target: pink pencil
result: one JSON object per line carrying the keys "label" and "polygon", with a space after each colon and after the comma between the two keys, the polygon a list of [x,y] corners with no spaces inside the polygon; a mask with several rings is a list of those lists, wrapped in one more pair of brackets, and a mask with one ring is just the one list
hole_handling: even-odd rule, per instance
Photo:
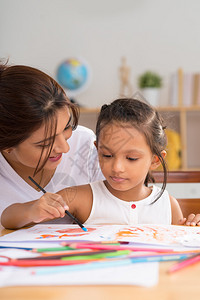
{"label": "pink pencil", "polygon": [[196,255],[191,258],[189,258],[179,263],[174,264],[168,271],[169,273],[173,273],[184,268],[196,263],[200,262],[200,255]]}
{"label": "pink pencil", "polygon": [[117,245],[107,244],[108,245],[102,244],[76,243],[71,243],[70,246],[71,247],[78,249],[82,249],[85,248],[89,249],[110,250],[108,249],[117,250],[123,250],[142,251],[155,252],[162,253],[175,252],[171,249],[167,249],[153,248],[140,247],[128,246]]}

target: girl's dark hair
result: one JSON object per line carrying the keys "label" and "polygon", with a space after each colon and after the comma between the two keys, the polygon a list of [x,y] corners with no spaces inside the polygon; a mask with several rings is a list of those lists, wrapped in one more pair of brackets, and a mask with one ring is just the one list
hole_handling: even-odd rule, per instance
{"label": "girl's dark hair", "polygon": [[70,102],[61,86],[52,78],[40,70],[27,66],[20,65],[12,66],[4,65],[0,65],[0,151],[4,150],[11,147],[15,147],[28,138],[32,133],[38,129],[44,124],[45,126],[45,139],[49,133],[53,138],[52,142],[48,149],[46,158],[41,163],[41,159],[44,148],[42,149],[40,158],[35,170],[35,174],[43,168],[50,154],[55,138],[57,123],[56,112],[61,109],[67,106],[72,118],[72,128],[75,129],[78,123],[79,114],[79,110],[75,105]]}
{"label": "girl's dark hair", "polygon": [[[167,177],[167,168],[166,163],[162,156],[161,152],[166,148],[167,142],[167,138],[165,132],[166,127],[162,118],[158,112],[151,106],[145,102],[136,99],[128,98],[121,99],[117,99],[108,105],[103,105],[99,114],[96,127],[96,133],[97,145],[98,143],[99,135],[101,130],[108,124],[113,122],[128,123],[130,124],[145,136],[147,142],[153,154],[157,155],[162,165],[164,173],[164,179],[161,191],[158,196],[154,201],[154,202],[158,200],[163,193],[166,187]],[[153,175],[149,171],[144,183],[147,187],[149,182],[155,182]]]}

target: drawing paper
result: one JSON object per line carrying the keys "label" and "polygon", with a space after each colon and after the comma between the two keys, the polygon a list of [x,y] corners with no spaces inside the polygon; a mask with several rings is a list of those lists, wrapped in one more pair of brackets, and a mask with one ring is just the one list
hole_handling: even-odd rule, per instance
{"label": "drawing paper", "polygon": [[39,224],[27,229],[21,229],[1,237],[0,238],[0,243],[3,242],[38,242],[57,241],[57,242],[78,240],[83,241],[125,241],[132,242],[149,244],[174,246],[179,245],[183,242],[185,237],[189,240],[196,241],[196,246],[194,247],[200,246],[200,227],[168,225],[157,225],[151,224],[130,226],[128,225],[107,225],[87,226],[88,231],[84,232],[78,225],[73,225],[53,224],[49,225],[45,224]]}

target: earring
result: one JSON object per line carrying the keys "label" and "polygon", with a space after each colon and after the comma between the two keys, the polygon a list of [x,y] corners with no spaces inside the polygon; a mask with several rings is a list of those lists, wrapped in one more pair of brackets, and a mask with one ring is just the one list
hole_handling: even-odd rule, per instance
{"label": "earring", "polygon": [[7,150],[6,153],[9,154],[11,153],[11,150]]}

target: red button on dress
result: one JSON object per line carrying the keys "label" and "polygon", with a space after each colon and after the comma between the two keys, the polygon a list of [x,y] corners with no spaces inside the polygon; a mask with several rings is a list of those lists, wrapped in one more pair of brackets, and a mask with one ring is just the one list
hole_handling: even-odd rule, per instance
{"label": "red button on dress", "polygon": [[134,205],[133,203],[131,206],[132,209],[135,209],[136,207],[135,203]]}

